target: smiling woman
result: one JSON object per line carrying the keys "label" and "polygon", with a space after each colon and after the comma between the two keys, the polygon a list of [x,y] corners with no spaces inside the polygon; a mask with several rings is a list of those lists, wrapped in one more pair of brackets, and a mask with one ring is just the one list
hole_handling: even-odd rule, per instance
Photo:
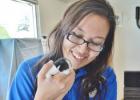
{"label": "smiling woman", "polygon": [[[35,9],[36,4],[34,3],[29,2],[25,0],[24,1],[23,3],[23,0],[3,0],[2,2],[1,0],[0,7],[0,26],[1,26],[7,31],[0,31],[0,38],[36,38],[37,36],[37,29],[36,20],[37,20]],[[6,35],[7,35],[8,32],[8,36],[3,36]],[[14,12],[12,15],[11,12]],[[7,32],[7,33],[4,32],[8,31]],[[4,9],[6,10],[3,10]]]}
{"label": "smiling woman", "polygon": [[[19,100],[23,99],[28,100],[117,100],[117,87],[116,76],[112,68],[108,65],[108,61],[112,51],[114,39],[115,27],[116,27],[115,16],[112,6],[105,0],[80,0],[73,3],[65,12],[63,17],[48,37],[48,40],[50,49],[48,53],[25,61],[17,68],[19,68],[11,86],[9,93],[8,98],[10,100],[14,99]],[[59,71],[54,74],[50,74],[49,78],[45,76],[50,71],[53,66],[55,61],[60,58],[65,58],[70,61],[72,66],[69,71],[68,76]]]}

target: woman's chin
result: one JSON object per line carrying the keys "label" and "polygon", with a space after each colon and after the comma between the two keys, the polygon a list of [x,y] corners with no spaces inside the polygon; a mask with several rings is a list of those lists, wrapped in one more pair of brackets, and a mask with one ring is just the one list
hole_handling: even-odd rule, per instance
{"label": "woman's chin", "polygon": [[82,68],[81,66],[77,65],[78,66],[75,65],[71,67],[75,70]]}

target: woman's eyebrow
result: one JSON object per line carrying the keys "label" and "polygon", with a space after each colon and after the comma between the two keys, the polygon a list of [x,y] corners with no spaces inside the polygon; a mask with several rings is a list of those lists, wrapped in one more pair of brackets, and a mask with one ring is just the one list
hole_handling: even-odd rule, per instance
{"label": "woman's eyebrow", "polygon": [[[85,33],[86,33],[82,28],[78,27],[76,27],[82,34]],[[94,37],[100,39],[105,40],[105,38],[101,36],[98,36]]]}
{"label": "woman's eyebrow", "polygon": [[82,28],[78,27],[76,27],[80,32],[85,33],[86,33]]}

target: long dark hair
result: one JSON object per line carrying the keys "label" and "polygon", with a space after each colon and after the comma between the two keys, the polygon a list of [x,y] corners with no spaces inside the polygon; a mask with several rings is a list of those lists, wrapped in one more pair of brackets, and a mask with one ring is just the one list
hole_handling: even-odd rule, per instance
{"label": "long dark hair", "polygon": [[105,79],[104,81],[101,75],[102,71],[104,70],[107,65],[109,58],[111,54],[114,40],[114,34],[116,25],[114,12],[113,9],[109,3],[105,0],[79,0],[71,5],[66,11],[62,19],[50,34],[48,40],[48,44],[50,51],[35,67],[37,71],[39,71],[43,65],[49,61],[50,59],[55,61],[56,60],[61,57],[63,57],[62,47],[63,41],[65,36],[75,28],[85,16],[92,13],[93,14],[95,14],[106,17],[109,23],[110,27],[109,32],[107,36],[104,44],[104,48],[96,58],[96,59],[87,65],[85,67],[87,71],[87,75],[82,79],[85,81],[81,81],[80,90],[86,100],[89,100],[86,98],[89,98],[89,92],[93,91],[96,87],[97,91],[98,91],[96,96],[99,96],[100,99],[100,90],[99,85],[102,84],[100,83],[105,84]]}

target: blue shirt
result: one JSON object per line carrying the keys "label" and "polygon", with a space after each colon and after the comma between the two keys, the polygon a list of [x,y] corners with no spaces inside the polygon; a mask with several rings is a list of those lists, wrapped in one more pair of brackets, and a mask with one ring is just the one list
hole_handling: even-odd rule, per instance
{"label": "blue shirt", "polygon": [[[34,57],[34,58],[23,61],[18,68],[18,69],[15,76],[13,82],[12,80],[12,84],[10,88],[7,96],[7,100],[34,100],[34,94],[36,84],[35,77],[32,72],[32,68],[36,63],[37,62],[41,59],[41,56],[37,56],[39,57]],[[108,66],[102,74],[105,78],[107,83],[107,90],[105,96],[101,97],[102,98],[106,98],[102,100],[117,100],[117,89],[116,76],[112,68]],[[80,100],[80,95],[78,91],[78,87],[80,84],[80,80],[86,73],[86,71],[85,70],[81,68],[76,75],[75,81],[72,87],[69,91],[65,96],[63,99],[64,100]],[[90,98],[90,100],[94,100],[92,99],[94,98]],[[104,95],[103,92],[101,96]],[[97,100],[97,99],[93,99],[95,100]],[[37,76],[37,73],[36,74]]]}

